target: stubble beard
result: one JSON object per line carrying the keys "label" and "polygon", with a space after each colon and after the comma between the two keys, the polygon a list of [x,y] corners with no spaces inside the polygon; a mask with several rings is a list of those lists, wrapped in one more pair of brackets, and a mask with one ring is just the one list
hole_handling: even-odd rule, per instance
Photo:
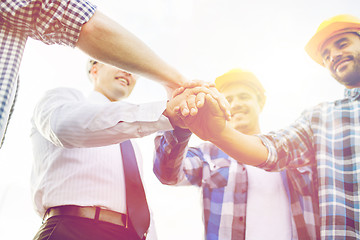
{"label": "stubble beard", "polygon": [[358,53],[354,56],[353,63],[354,61],[353,69],[343,76],[341,77],[335,73],[331,75],[341,84],[351,88],[354,87],[360,87],[360,53]]}

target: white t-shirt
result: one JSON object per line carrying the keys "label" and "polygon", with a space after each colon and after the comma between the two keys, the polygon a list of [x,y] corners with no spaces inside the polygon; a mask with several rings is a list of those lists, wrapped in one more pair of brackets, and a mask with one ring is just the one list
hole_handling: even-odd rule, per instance
{"label": "white t-shirt", "polygon": [[291,229],[291,217],[289,200],[279,172],[267,172],[261,169],[251,166],[246,166],[248,174],[248,193],[246,219],[246,240],[260,240],[264,239],[269,240],[288,240],[292,238]]}

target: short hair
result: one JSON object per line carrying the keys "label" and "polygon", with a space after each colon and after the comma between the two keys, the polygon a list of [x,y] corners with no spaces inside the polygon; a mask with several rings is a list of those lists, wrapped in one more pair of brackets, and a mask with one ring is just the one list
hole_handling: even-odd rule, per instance
{"label": "short hair", "polygon": [[86,67],[87,75],[91,82],[93,81],[92,77],[91,76],[91,70],[94,65],[98,63],[98,61],[93,59],[88,59]]}

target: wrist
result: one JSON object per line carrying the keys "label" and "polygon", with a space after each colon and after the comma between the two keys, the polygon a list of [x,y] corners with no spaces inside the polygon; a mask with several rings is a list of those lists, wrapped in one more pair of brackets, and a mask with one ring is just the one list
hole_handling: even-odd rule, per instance
{"label": "wrist", "polygon": [[169,100],[168,100],[166,105],[166,109],[163,111],[163,115],[169,119],[170,123],[174,129],[177,127],[186,128],[183,123],[182,119],[178,116],[175,110],[175,107],[171,106],[171,104]]}
{"label": "wrist", "polygon": [[190,81],[189,80],[181,74],[175,70],[174,71],[170,71],[172,72],[165,78],[165,81],[164,86],[171,91],[173,91],[178,88],[182,86],[186,83]]}

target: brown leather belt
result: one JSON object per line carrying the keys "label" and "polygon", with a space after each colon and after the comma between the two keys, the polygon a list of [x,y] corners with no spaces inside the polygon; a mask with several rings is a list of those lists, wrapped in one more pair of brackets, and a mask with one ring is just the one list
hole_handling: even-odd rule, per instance
{"label": "brown leather belt", "polygon": [[46,212],[44,216],[44,221],[49,218],[55,216],[74,216],[91,219],[97,220],[114,224],[128,228],[128,218],[126,214],[124,214],[109,210],[98,207],[83,206],[69,205],[60,206],[49,208]]}

